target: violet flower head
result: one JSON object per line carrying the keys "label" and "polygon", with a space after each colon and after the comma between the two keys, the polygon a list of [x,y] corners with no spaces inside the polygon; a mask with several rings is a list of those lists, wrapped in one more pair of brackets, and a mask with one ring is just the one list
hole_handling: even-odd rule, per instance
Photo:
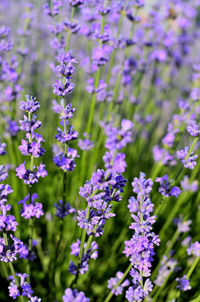
{"label": "violet flower head", "polygon": [[0,182],[4,181],[8,176],[8,171],[9,169],[7,164],[7,166],[1,165],[0,166]]}
{"label": "violet flower head", "polygon": [[114,152],[116,150],[120,150],[132,141],[132,133],[131,129],[132,129],[134,125],[131,121],[123,119],[121,122],[121,129],[119,129],[115,127],[114,128],[112,124],[104,125],[103,125],[105,132],[107,136],[105,147],[111,151],[112,152]]}
{"label": "violet flower head", "polygon": [[123,291],[124,288],[130,285],[130,283],[128,279],[125,279],[116,289],[115,287],[120,279],[122,279],[122,278],[124,274],[122,272],[118,271],[116,275],[116,277],[112,278],[111,277],[108,281],[108,285],[107,287],[112,290],[110,291],[117,296],[117,295],[121,295]]}
{"label": "violet flower head", "polygon": [[187,251],[188,255],[192,255],[198,257],[200,256],[200,244],[197,240],[195,243],[190,243],[192,244],[188,247]]}
{"label": "violet flower head", "polygon": [[[97,259],[98,255],[98,246],[96,242],[94,240],[91,244],[91,247],[86,251],[85,252],[86,247],[86,243],[85,242],[84,249],[84,250],[81,261],[79,265],[79,267],[72,261],[70,259],[69,271],[73,274],[75,275],[79,270],[80,274],[84,274],[88,271],[89,267],[89,263],[90,259]],[[80,245],[81,243],[79,239],[71,245],[71,255],[73,255],[76,257],[78,257],[80,252]]]}
{"label": "violet flower head", "polygon": [[188,191],[195,192],[197,191],[199,186],[199,182],[196,180],[192,182],[189,182],[189,178],[186,174],[181,182],[180,182],[182,187],[184,191]]}
{"label": "violet flower head", "polygon": [[86,298],[84,292],[79,292],[75,289],[73,289],[67,288],[65,291],[63,298],[62,296],[63,302],[73,302],[77,301],[78,302],[78,301],[83,302],[88,302],[91,300],[88,298]]}
{"label": "violet flower head", "polygon": [[[69,147],[69,143],[73,140],[78,139],[78,134],[73,127],[69,123],[69,121],[73,116],[75,110],[70,103],[66,105],[65,103],[65,99],[61,98],[59,103],[55,99],[53,102],[53,110],[59,115],[61,120],[60,124],[61,126],[57,128],[57,133],[55,136],[56,140],[65,145],[59,149],[61,150],[56,150],[55,155],[53,159],[54,163],[65,172],[73,171],[76,166],[75,162],[75,158],[79,156],[76,150]],[[72,92],[74,85],[71,81],[71,78],[75,71],[74,63],[77,63],[76,59],[71,56],[69,52],[65,53],[62,52],[58,57],[59,65],[57,65],[56,70],[62,77],[62,81],[57,81],[54,85],[54,93],[60,96],[64,96]]]}
{"label": "violet flower head", "polygon": [[123,153],[119,153],[115,154],[115,152],[111,152],[107,151],[103,157],[103,159],[105,164],[105,168],[111,173],[111,172],[118,173],[124,173],[127,166],[125,159],[125,154]]}
{"label": "violet flower head", "polygon": [[132,183],[133,191],[135,193],[141,196],[147,195],[152,191],[153,181],[150,179],[146,179],[145,177],[146,175],[144,173],[140,172],[140,176],[139,178],[135,177]]}
{"label": "violet flower head", "polygon": [[189,147],[184,147],[186,148],[178,151],[176,152],[177,156],[181,161],[185,168],[194,169],[194,168],[196,165],[197,164],[195,160],[198,158],[198,155],[193,152],[190,153],[188,157]]}
{"label": "violet flower head", "polygon": [[2,156],[6,154],[5,147],[6,149],[6,144],[5,143],[1,143],[1,140],[0,142],[0,156]]}
{"label": "violet flower head", "polygon": [[176,285],[177,289],[178,289],[182,291],[187,291],[191,289],[191,287],[189,283],[189,278],[188,280],[185,274],[182,278],[176,278],[176,280],[178,283],[177,287]]}
{"label": "violet flower head", "polygon": [[188,126],[187,125],[187,130],[191,136],[198,137],[200,134],[200,124],[199,126],[195,120],[192,120]]}
{"label": "violet flower head", "polygon": [[16,299],[17,296],[20,296],[20,294],[29,298],[31,298],[31,294],[33,293],[33,289],[32,291],[30,284],[26,281],[26,278],[29,276],[26,274],[21,274],[17,273],[16,275],[20,278],[20,284],[19,289],[17,286],[14,278],[11,274],[11,276],[9,276],[10,284],[8,288],[9,290],[9,296],[13,298],[14,299]]}
{"label": "violet flower head", "polygon": [[65,203],[63,206],[63,201],[61,200],[59,200],[59,202],[54,204],[54,205],[56,209],[56,216],[62,219],[63,220],[66,216],[70,214],[75,213],[75,209],[71,207],[71,206],[69,203]]}
{"label": "violet flower head", "polygon": [[[37,99],[32,97],[30,99],[27,94],[26,101],[20,102],[20,108],[26,113],[23,120],[20,120],[20,125],[21,130],[25,131],[26,133],[25,139],[21,139],[21,144],[19,147],[19,149],[24,156],[30,156],[33,163],[33,158],[38,158],[44,155],[45,151],[41,145],[44,141],[41,135],[35,132],[41,125],[41,122],[36,119],[36,115],[35,113],[40,107],[39,103],[35,100]],[[45,169],[45,165],[41,162],[39,166],[35,167],[32,163],[31,169],[32,170],[26,169],[26,165],[26,161],[16,168],[17,176],[21,179],[23,179],[25,184],[32,185],[38,182],[39,177],[44,177],[47,175],[47,171]],[[37,171],[36,170],[37,167]]]}
{"label": "violet flower head", "polygon": [[84,0],[67,0],[68,3],[73,7],[77,7],[82,5],[83,3],[84,5]]}
{"label": "violet flower head", "polygon": [[38,101],[34,101],[37,99],[32,97],[32,95],[29,99],[29,95],[24,96],[26,97],[26,101],[24,101],[20,102],[20,109],[26,112],[35,113],[38,109],[39,111],[40,106]]}
{"label": "violet flower head", "polygon": [[81,150],[85,150],[87,151],[93,148],[94,146],[93,142],[88,139],[89,138],[85,138],[83,139],[79,139],[78,145]]}
{"label": "violet flower head", "polygon": [[41,298],[40,298],[36,296],[32,297],[29,298],[31,299],[27,301],[29,302],[42,302]]}
{"label": "violet flower head", "polygon": [[23,204],[23,207],[21,211],[20,212],[21,216],[25,218],[25,219],[29,219],[33,217],[36,217],[38,220],[42,215],[43,217],[44,213],[42,209],[42,204],[34,201],[36,200],[34,199],[38,199],[38,196],[35,192],[31,197],[31,203],[28,204],[26,203],[29,199],[29,193],[24,199],[17,203],[19,204]]}
{"label": "violet flower head", "polygon": [[17,256],[21,257],[22,254],[24,250],[24,247],[23,242],[16,238],[11,234],[10,235],[8,239],[8,245],[6,245],[4,239],[0,237],[0,261],[7,263],[10,262],[17,260]]}
{"label": "violet flower head", "polygon": [[64,152],[61,152],[59,153],[53,157],[53,160],[57,167],[61,168],[62,170],[66,172],[69,171],[73,171],[75,168],[76,167],[75,158],[79,156],[77,152],[77,150],[73,149],[69,147],[68,146],[67,153],[66,155]]}
{"label": "violet flower head", "polygon": [[87,210],[79,210],[77,220],[80,228],[85,228],[88,235],[92,234],[96,237],[103,235],[103,230],[106,220],[110,218],[115,216],[115,214],[111,213],[112,206],[111,202],[114,201],[120,202],[121,198],[120,193],[122,192],[127,180],[122,177],[122,175],[114,173],[109,173],[106,171],[98,169],[97,171],[92,174],[91,180],[86,182],[84,186],[80,188],[79,194],[86,199],[90,208],[89,216],[87,218]]}
{"label": "violet flower head", "polygon": [[193,101],[198,101],[200,97],[200,89],[197,87],[196,87],[192,89],[190,96]]}
{"label": "violet flower head", "polygon": [[155,181],[160,183],[159,191],[162,195],[166,197],[173,196],[177,197],[179,196],[181,192],[180,188],[176,186],[172,187],[171,188],[172,179],[169,183],[169,179],[168,175],[164,175],[163,177],[157,177]]}
{"label": "violet flower head", "polygon": [[184,233],[190,231],[190,226],[192,222],[192,220],[183,221],[183,218],[181,217],[177,218],[176,217],[173,221],[174,224],[176,225],[179,232],[180,233]]}

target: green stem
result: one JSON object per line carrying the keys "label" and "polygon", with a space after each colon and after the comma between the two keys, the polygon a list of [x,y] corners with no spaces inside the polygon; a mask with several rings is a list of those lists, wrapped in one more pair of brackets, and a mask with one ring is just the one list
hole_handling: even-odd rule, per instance
{"label": "green stem", "polygon": [[[66,45],[66,46],[65,50],[68,51],[69,50],[69,46],[71,35],[71,31],[69,31],[67,36]],[[73,20],[73,19],[75,12],[75,7],[72,7],[71,15],[70,18],[70,22],[74,21]]]}
{"label": "green stem", "polygon": [[[94,112],[96,100],[96,93],[94,93],[92,97],[91,105],[89,115],[88,121],[86,129],[87,134],[88,133],[90,133],[91,129],[91,128]],[[100,68],[99,66],[95,76],[95,90],[98,87],[100,75]]]}
{"label": "green stem", "polygon": [[186,277],[188,280],[190,278],[192,274],[200,259],[200,257],[196,257],[194,261],[187,274]]}

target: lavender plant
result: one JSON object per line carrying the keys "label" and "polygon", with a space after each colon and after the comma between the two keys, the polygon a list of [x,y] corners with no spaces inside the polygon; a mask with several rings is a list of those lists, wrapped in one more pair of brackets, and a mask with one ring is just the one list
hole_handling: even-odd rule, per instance
{"label": "lavender plant", "polygon": [[[200,300],[198,276],[200,253],[200,241],[198,227],[200,222],[199,189],[200,84],[199,35],[199,1],[166,0],[162,1],[124,0],[73,0],[11,1],[0,1],[0,111],[1,115],[0,130],[0,279],[1,283],[0,302],[14,300],[23,302],[60,301],[95,301],[100,302],[117,301],[148,302],[171,301],[175,302]],[[37,98],[25,95],[26,90]]]}

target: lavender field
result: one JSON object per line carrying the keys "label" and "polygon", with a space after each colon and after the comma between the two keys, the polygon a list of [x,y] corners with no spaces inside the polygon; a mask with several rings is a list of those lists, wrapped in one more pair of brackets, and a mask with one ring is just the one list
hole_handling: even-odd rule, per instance
{"label": "lavender field", "polygon": [[0,302],[105,302],[200,302],[200,157],[200,0],[4,0],[0,0],[0,232]]}

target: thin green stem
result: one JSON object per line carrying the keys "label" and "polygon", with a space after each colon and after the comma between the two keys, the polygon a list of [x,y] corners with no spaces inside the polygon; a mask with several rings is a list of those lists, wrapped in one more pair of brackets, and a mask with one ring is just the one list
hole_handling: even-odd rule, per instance
{"label": "thin green stem", "polygon": [[[66,47],[65,50],[68,51],[69,49],[70,40],[71,36],[71,31],[69,31],[67,37],[66,43]],[[75,7],[72,7],[71,15],[70,18],[70,22],[74,21],[73,20],[73,19],[75,12]]]}
{"label": "thin green stem", "polygon": [[200,259],[200,257],[196,257],[194,261],[187,274],[186,277],[188,280],[190,278],[192,274],[198,263]]}

